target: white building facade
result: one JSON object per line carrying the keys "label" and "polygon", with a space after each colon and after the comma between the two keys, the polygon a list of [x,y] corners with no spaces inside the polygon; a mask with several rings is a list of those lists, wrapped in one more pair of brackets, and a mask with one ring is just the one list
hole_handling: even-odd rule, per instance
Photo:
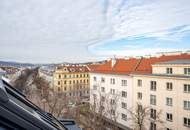
{"label": "white building facade", "polygon": [[[117,102],[117,109],[114,113],[118,114],[117,121],[121,126],[125,126],[121,129],[135,129],[134,120],[128,120],[131,119],[130,109],[132,111],[136,109],[138,104],[142,105],[144,108],[147,107],[150,109],[150,114],[145,118],[148,118],[146,124],[144,124],[146,130],[151,130],[190,130],[190,54],[181,54],[177,55],[154,57],[137,59],[117,60],[113,62],[106,63],[100,67],[95,69],[96,70],[90,73],[90,102],[92,105],[95,97],[100,101],[105,98],[100,98],[106,95],[110,95],[106,103]],[[113,101],[113,95],[119,95],[119,100]],[[155,121],[155,117],[159,114],[160,113],[159,121],[163,122],[161,123]],[[106,115],[107,118],[111,118],[110,117]]]}
{"label": "white building facade", "polygon": [[[93,102],[94,95],[101,101],[100,96],[104,96],[106,99],[107,103],[111,102],[111,100],[115,100],[117,107],[115,110],[113,110],[117,117],[116,116],[117,123],[121,124],[121,127],[124,128],[126,127],[127,129],[132,127],[131,121],[128,120],[130,117],[127,110],[128,109],[132,108],[133,102],[133,92],[132,88],[133,80],[131,76],[127,75],[112,74],[94,73],[90,73],[90,88],[91,92],[90,97],[90,103],[93,104],[94,100]],[[110,118],[108,114],[106,118]],[[110,110],[105,110],[108,111]]]}
{"label": "white building facade", "polygon": [[[190,130],[190,60],[174,60],[176,61],[172,61],[160,63],[152,65],[153,69],[153,73],[151,74],[139,74],[133,75],[133,85],[134,91],[133,96],[134,102],[133,106],[135,106],[137,102],[144,106],[145,107],[151,107],[151,109],[156,111],[157,112],[161,111],[161,115],[160,118],[163,122],[162,124],[156,123],[155,124],[150,122],[146,125],[147,129],[154,130],[160,129],[171,130]],[[141,97],[138,97],[140,93]]]}

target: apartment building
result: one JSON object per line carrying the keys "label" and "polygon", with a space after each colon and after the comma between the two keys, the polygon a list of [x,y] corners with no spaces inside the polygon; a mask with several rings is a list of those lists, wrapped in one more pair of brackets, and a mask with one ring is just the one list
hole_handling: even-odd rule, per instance
{"label": "apartment building", "polygon": [[[97,67],[90,72],[90,103],[93,104],[95,99],[99,101],[103,101],[107,98],[107,103],[117,103],[117,109],[112,111],[113,115],[117,113],[117,126],[121,129],[134,129],[134,125],[131,119],[130,114],[126,111],[136,108],[138,103],[145,107],[150,107],[153,114],[157,112],[162,111],[161,118],[164,123],[160,124],[154,124],[149,121],[146,125],[147,129],[155,130],[161,128],[167,130],[185,130],[190,129],[189,124],[190,123],[189,116],[190,99],[189,90],[190,83],[189,70],[190,72],[189,65],[190,54],[184,53],[181,54],[163,55],[155,57],[143,57],[139,58],[119,59],[113,59],[109,60],[105,63]],[[119,100],[113,102],[113,95],[119,95]],[[105,106],[101,104],[105,110],[109,106]],[[106,115],[105,117],[111,120],[113,119]],[[112,96],[106,97],[107,94]]]}
{"label": "apartment building", "polygon": [[[126,113],[128,113],[127,109],[132,107],[133,103],[132,86],[133,80],[130,74],[135,68],[139,61],[139,59],[132,59],[134,58],[126,60],[127,59],[112,59],[108,60],[105,64],[100,65],[90,72],[90,87],[91,91],[90,98],[90,103],[94,105],[94,100],[96,97],[98,104],[102,101],[106,103],[99,104],[106,110],[103,111],[107,112],[106,117],[111,120],[115,117],[116,117],[117,124],[118,128],[123,129],[130,129],[131,127],[131,121],[127,120],[131,116]],[[118,107],[113,107],[115,109],[110,109],[111,107],[109,104],[116,104],[114,105]],[[112,117],[111,115],[110,117],[110,113],[114,116]]]}
{"label": "apartment building", "polygon": [[[163,128],[166,130],[189,130],[190,128],[190,58],[186,59],[181,59],[171,60],[163,62],[159,62],[152,64],[152,73],[137,74],[133,75],[134,101],[134,106],[135,106],[137,102],[141,104],[145,107],[150,106],[152,110],[153,111],[157,111],[157,112],[161,111],[161,115],[160,119],[165,123],[159,124],[160,123],[155,124],[150,122],[146,126],[152,130],[155,130]],[[156,112],[153,113],[156,114]],[[153,116],[154,117],[157,115]]]}
{"label": "apartment building", "polygon": [[89,74],[89,69],[85,66],[78,66],[74,65],[72,66],[58,66],[55,71],[53,75],[53,78],[54,90],[58,92],[66,94],[68,96],[88,96],[89,94],[89,83],[90,79]]}

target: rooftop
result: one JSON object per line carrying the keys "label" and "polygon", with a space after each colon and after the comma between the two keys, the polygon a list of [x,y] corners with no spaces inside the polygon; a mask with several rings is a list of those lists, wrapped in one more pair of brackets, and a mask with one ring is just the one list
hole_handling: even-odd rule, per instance
{"label": "rooftop", "polygon": [[183,53],[185,54],[168,55],[164,55],[157,57],[148,57],[148,58],[143,57],[139,59],[139,58],[120,59],[113,59],[109,60],[103,64],[102,64],[98,66],[92,70],[90,70],[91,72],[96,73],[101,73],[118,74],[129,74],[133,73],[144,74],[151,74],[152,72],[152,65],[157,63],[173,61],[182,61],[186,63],[189,62],[190,58],[190,54]]}
{"label": "rooftop", "polygon": [[67,71],[72,72],[89,72],[89,69],[85,66],[58,66],[57,69],[58,70],[66,69]]}
{"label": "rooftop", "polygon": [[176,64],[174,65],[183,64],[190,64],[190,59],[181,59],[179,60],[174,60],[163,62],[159,62],[155,64]]}

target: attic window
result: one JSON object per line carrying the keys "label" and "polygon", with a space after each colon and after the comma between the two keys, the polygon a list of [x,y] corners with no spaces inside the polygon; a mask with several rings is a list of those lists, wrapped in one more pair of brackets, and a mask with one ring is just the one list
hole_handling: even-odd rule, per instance
{"label": "attic window", "polygon": [[166,73],[168,74],[172,74],[173,73],[173,69],[171,68],[166,68]]}

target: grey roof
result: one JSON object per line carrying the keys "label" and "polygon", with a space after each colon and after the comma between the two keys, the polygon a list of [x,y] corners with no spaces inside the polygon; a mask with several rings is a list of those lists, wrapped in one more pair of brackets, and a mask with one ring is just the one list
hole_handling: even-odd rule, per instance
{"label": "grey roof", "polygon": [[180,59],[178,60],[174,60],[163,62],[158,62],[154,64],[177,64],[175,65],[180,64],[190,64],[190,59]]}
{"label": "grey roof", "polygon": [[170,74],[172,75],[166,74],[139,74],[137,73],[132,75],[138,75],[149,76],[153,76],[164,77],[168,77],[169,78],[171,77],[180,78],[178,79],[183,78],[190,79],[190,76],[188,75],[176,75]]}

